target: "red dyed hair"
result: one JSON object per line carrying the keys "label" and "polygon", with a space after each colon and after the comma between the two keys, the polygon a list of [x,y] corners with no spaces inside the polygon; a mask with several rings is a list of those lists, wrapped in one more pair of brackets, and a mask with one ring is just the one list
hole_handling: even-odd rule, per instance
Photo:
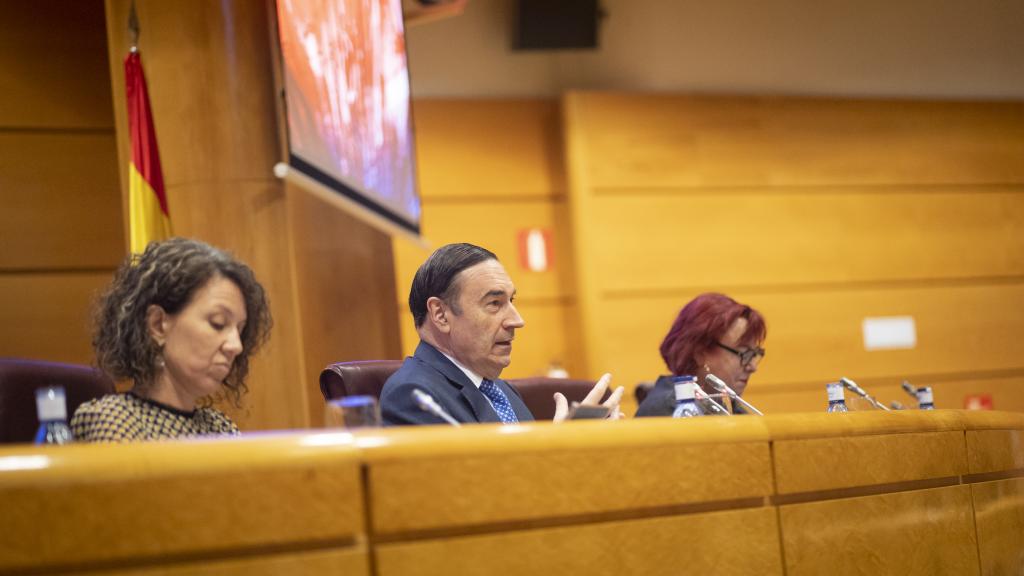
{"label": "red dyed hair", "polygon": [[757,344],[764,341],[766,334],[766,326],[763,316],[751,307],[739,303],[724,294],[714,293],[706,293],[697,297],[682,308],[662,343],[660,349],[661,354],[667,366],[674,375],[696,375],[698,366],[697,355],[710,351],[739,317],[748,321],[747,329],[740,339],[741,343]]}

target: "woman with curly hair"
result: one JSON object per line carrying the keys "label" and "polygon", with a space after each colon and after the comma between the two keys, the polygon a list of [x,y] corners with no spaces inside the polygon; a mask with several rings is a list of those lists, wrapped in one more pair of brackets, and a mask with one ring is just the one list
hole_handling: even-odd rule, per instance
{"label": "woman with curly hair", "polygon": [[[765,354],[763,343],[766,337],[766,325],[763,316],[756,310],[720,293],[705,293],[695,298],[682,308],[661,345],[660,352],[672,375],[659,377],[653,388],[639,407],[636,416],[669,416],[674,412],[675,402],[672,376],[694,375],[708,393],[716,393],[706,387],[705,376],[710,373],[720,378],[741,395]],[[734,413],[744,413],[739,406],[733,405]]]}
{"label": "woman with curly hair", "polygon": [[225,414],[204,404],[203,400],[225,392],[237,406],[245,391],[250,357],[268,337],[271,319],[265,293],[249,268],[223,251],[196,240],[176,238],[149,244],[142,256],[129,257],[119,268],[109,289],[100,298],[97,308],[93,343],[99,367],[116,380],[130,380],[133,385],[128,393],[108,395],[81,405],[72,418],[71,427],[76,440],[89,442],[150,440],[212,434],[238,434],[238,428]]}

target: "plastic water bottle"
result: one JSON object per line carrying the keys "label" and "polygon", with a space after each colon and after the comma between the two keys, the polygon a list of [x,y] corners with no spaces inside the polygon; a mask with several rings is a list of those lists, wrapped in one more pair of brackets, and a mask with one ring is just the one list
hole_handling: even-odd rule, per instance
{"label": "plastic water bottle", "polygon": [[695,391],[697,384],[696,377],[692,376],[681,376],[673,378],[676,406],[672,416],[675,418],[683,418],[694,417],[703,415],[703,412],[695,400]]}
{"label": "plastic water bottle", "polygon": [[40,425],[35,438],[35,444],[67,444],[73,441],[72,434],[68,426],[65,393],[63,387],[56,386],[36,389],[36,395],[37,413]]}
{"label": "plastic water bottle", "polygon": [[842,385],[837,382],[826,384],[828,400],[827,413],[840,412],[844,413],[848,411],[845,401],[844,393]]}
{"label": "plastic water bottle", "polygon": [[933,399],[933,395],[931,387],[919,387],[916,392],[918,400],[919,409],[924,410],[935,410]]}

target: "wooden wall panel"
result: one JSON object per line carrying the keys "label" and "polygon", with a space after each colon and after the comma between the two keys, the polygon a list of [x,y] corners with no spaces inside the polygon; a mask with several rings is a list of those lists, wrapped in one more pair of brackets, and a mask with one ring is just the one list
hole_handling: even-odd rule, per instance
{"label": "wooden wall panel", "polygon": [[120,263],[124,247],[120,208],[115,139],[113,129],[94,132],[10,132],[0,131],[0,227],[0,269],[34,270],[114,268]]}
{"label": "wooden wall panel", "polygon": [[[1019,351],[1013,344],[1021,319],[1011,312],[1024,294],[1024,283],[981,285],[938,284],[928,287],[793,291],[781,293],[736,291],[730,295],[761,310],[768,322],[767,355],[752,380],[749,390],[778,384],[825,383],[843,376],[866,381],[888,378],[895,387],[904,378],[924,385],[919,376],[964,379],[969,373],[984,378],[1024,374]],[[603,300],[602,316],[604,329],[597,351],[610,370],[630,381],[650,380],[666,370],[657,348],[679,308],[697,294],[682,293],[678,296],[619,298]],[[912,315],[916,320],[918,344],[915,349],[868,352],[863,349],[861,323],[866,316]]]}
{"label": "wooden wall panel", "polygon": [[[453,242],[471,242],[495,252],[517,287],[517,302],[527,324],[517,341],[512,364],[503,374],[506,378],[540,375],[555,361],[575,375],[582,371],[573,289],[573,256],[568,211],[564,201],[564,164],[562,157],[558,103],[550,100],[418,100],[414,105],[421,190],[424,200],[423,237],[432,245],[427,249],[399,239],[394,242],[397,299],[401,315],[402,346],[405,356],[412,353],[418,341],[406,301],[414,273],[434,248]],[[520,262],[517,232],[530,228],[542,228],[551,231],[553,267],[543,272],[529,271]]]}
{"label": "wooden wall panel", "polygon": [[[966,393],[991,391],[987,384],[1024,377],[1018,333],[1024,328],[1024,316],[1016,313],[1024,279],[1024,104],[1012,102],[934,102],[578,93],[563,99],[570,215],[585,376],[611,369],[624,383],[651,380],[666,370],[657,348],[680,307],[703,291],[722,291],[762,311],[768,322],[767,355],[750,387],[752,398],[780,386],[774,408],[821,409],[822,385],[843,375],[893,391],[889,399],[905,400],[896,387],[904,377],[917,384],[981,380],[977,386],[957,386],[956,408]],[[918,330],[915,349],[866,352],[860,327],[865,317],[913,315]],[[1008,407],[1024,404],[1024,395],[1013,392]],[[1003,394],[1012,388],[999,382]]]}
{"label": "wooden wall panel", "polygon": [[[86,129],[110,130],[113,124],[103,5],[101,0],[40,0],[29,3],[7,2],[0,5],[0,22],[4,23],[0,36],[0,70],[4,71],[3,89],[0,93],[0,128],[45,129],[59,131]],[[123,97],[123,86],[118,95]]]}
{"label": "wooden wall panel", "polygon": [[424,199],[444,198],[478,202],[483,198],[522,197],[546,198],[564,194],[564,164],[562,157],[558,102],[551,100],[416,100],[413,107],[416,132],[419,181]]}
{"label": "wooden wall panel", "polygon": [[[159,139],[174,233],[198,238],[229,250],[250,265],[268,292],[275,323],[269,346],[254,360],[248,394],[241,409],[222,405],[244,429],[297,428],[322,423],[323,405],[315,379],[327,361],[397,355],[399,347],[391,254],[385,236],[284,185],[272,173],[272,166],[281,159],[273,68],[269,4],[240,1],[219,3],[195,2],[136,2],[142,32],[139,49],[145,65],[157,135]],[[113,86],[123,86],[123,72],[118,64],[128,48],[125,28],[130,0],[106,0]],[[126,115],[123,102],[115,100],[119,149],[127,150]]]}
{"label": "wooden wall panel", "polygon": [[294,248],[298,301],[303,329],[302,353],[305,358],[307,396],[311,426],[323,426],[324,403],[319,387],[319,373],[330,363],[347,360],[397,358],[401,356],[399,321],[392,264],[392,244],[389,238],[356,218],[327,206],[320,199],[288,185],[288,198]]}
{"label": "wooden wall panel", "polygon": [[0,356],[20,357],[73,363],[92,364],[94,357],[91,344],[91,312],[95,298],[112,279],[112,272],[101,272],[0,275],[0,335]]}
{"label": "wooden wall panel", "polygon": [[[543,298],[548,299],[571,295],[571,290],[566,288],[566,278],[572,267],[572,257],[567,245],[559,241],[567,217],[565,204],[558,200],[528,199],[520,200],[508,199],[483,202],[453,202],[425,201],[424,236],[431,244],[431,248],[422,248],[404,240],[395,242],[396,265],[399,299],[406,303],[413,276],[417,269],[435,248],[449,243],[468,242],[479,245],[495,253],[515,283],[519,298]],[[524,268],[521,263],[517,235],[520,230],[537,227],[555,231],[553,251],[553,267],[550,271],[536,272]]]}
{"label": "wooden wall panel", "polygon": [[1017,183],[1024,181],[1024,102],[930,102],[899,100],[846,100],[803,98],[653,95],[629,93],[581,93],[570,96],[572,107],[587,123],[580,143],[591,161],[583,173],[594,188],[783,186],[918,185]]}
{"label": "wooden wall panel", "polygon": [[0,66],[3,88],[0,92],[0,326],[0,355],[89,364],[93,357],[90,341],[93,296],[109,281],[124,252],[124,245],[102,0],[43,0],[31,3],[7,2],[0,7]]}
{"label": "wooden wall panel", "polygon": [[1024,185],[946,190],[907,190],[835,189],[715,190],[653,194],[638,190],[596,195],[591,215],[595,227],[616,233],[595,235],[594,252],[602,255],[596,279],[606,296],[646,291],[844,283],[864,284],[896,281],[973,279],[1024,275]]}

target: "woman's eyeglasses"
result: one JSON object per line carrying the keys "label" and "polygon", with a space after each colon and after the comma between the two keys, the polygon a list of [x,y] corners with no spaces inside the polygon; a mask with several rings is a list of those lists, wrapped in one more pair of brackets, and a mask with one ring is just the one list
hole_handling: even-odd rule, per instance
{"label": "woman's eyeglasses", "polygon": [[762,358],[766,355],[766,350],[760,347],[747,348],[742,350],[738,350],[720,343],[716,341],[716,345],[738,356],[743,367],[751,363],[755,357]]}

